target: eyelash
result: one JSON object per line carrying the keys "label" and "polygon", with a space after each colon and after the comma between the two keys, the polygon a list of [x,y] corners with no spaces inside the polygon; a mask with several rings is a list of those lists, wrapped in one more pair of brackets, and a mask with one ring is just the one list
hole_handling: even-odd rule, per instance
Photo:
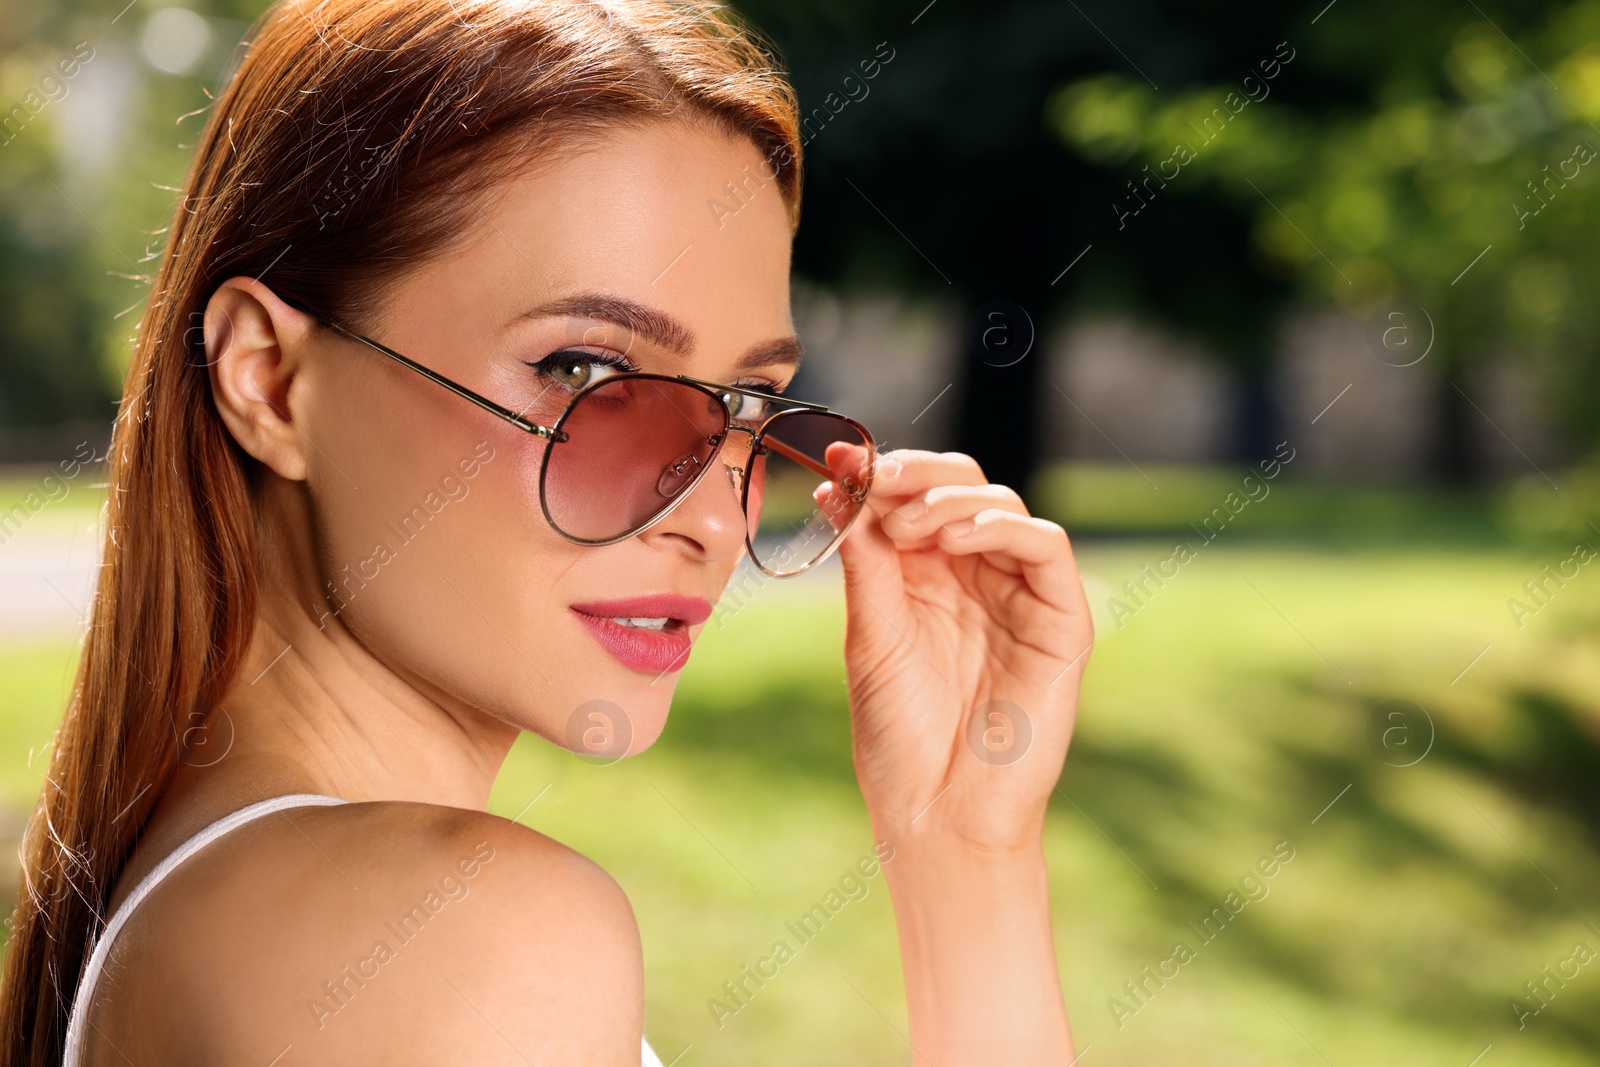
{"label": "eyelash", "polygon": [[636,372],[641,369],[625,357],[607,354],[586,352],[578,350],[563,349],[554,352],[536,361],[530,361],[526,364],[542,375],[548,375],[558,363],[586,361],[595,364],[614,368],[622,372]]}
{"label": "eyelash", "polygon": [[[559,363],[584,361],[597,365],[610,367],[624,373],[638,372],[641,368],[625,357],[611,354],[587,352],[569,349],[560,349],[536,361],[530,361],[525,363],[542,376],[550,376],[552,369]],[[774,396],[783,396],[785,387],[773,380],[738,380],[730,384],[769,393]]]}

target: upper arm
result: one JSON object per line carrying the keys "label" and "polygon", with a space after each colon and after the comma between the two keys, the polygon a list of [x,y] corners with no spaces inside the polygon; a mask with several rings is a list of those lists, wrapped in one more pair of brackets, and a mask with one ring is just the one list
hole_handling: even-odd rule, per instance
{"label": "upper arm", "polygon": [[[634,914],[618,884],[592,861],[532,831],[502,819],[488,816],[467,820],[455,836],[452,869],[440,879],[441,894],[451,880],[459,896],[439,911],[457,907],[447,936],[430,942],[407,981],[404,998],[415,1004],[439,1004],[441,1011],[423,1013],[417,1024],[419,1040],[451,1055],[418,1057],[416,1062],[536,1063],[556,1065],[638,1064],[643,1020],[642,957]],[[469,854],[479,860],[474,876],[467,876]]]}
{"label": "upper arm", "polygon": [[526,827],[484,813],[409,804],[380,804],[304,813],[234,850],[192,858],[192,878],[164,901],[152,895],[145,944],[158,944],[157,983],[187,1006],[164,1012],[175,1050],[195,1051],[204,1062],[295,1063],[638,1065],[643,1020],[642,957],[634,914],[619,886],[594,862]]}

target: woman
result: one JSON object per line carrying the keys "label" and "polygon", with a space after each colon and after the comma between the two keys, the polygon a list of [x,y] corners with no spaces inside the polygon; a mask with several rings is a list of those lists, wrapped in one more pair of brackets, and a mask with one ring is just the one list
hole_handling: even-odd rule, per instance
{"label": "woman", "polygon": [[[1040,828],[1068,742],[1092,629],[1066,536],[960,455],[902,451],[878,457],[856,423],[779,399],[798,363],[787,282],[800,185],[797,105],[765,53],[726,11],[641,2],[286,0],[264,15],[201,136],[142,322],[111,451],[104,560],[80,668],[30,835],[4,986],[6,1063],[277,1063],[644,1063],[641,948],[629,903],[605,872],[561,844],[485,810],[495,773],[521,730],[578,751],[640,752],[663,728],[677,671],[733,569],[747,549],[770,574],[793,573],[837,548],[843,565],[855,762],[896,910],[915,1052],[933,1063],[1065,1064],[1072,1058],[1049,921]],[[1029,737],[1026,758],[995,757],[984,743],[995,730]],[[734,181],[741,210],[707,211]]]}

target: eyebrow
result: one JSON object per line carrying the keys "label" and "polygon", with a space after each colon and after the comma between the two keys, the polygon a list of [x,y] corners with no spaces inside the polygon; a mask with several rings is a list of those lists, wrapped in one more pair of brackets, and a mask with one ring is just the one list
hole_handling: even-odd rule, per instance
{"label": "eyebrow", "polygon": [[[694,348],[696,340],[693,330],[662,311],[623,297],[597,293],[581,293],[560,298],[540,305],[518,316],[524,319],[561,316],[593,319],[616,325],[677,355],[686,355]],[[803,347],[798,337],[788,336],[756,344],[746,351],[735,364],[737,370],[784,364],[799,365],[803,357]]]}

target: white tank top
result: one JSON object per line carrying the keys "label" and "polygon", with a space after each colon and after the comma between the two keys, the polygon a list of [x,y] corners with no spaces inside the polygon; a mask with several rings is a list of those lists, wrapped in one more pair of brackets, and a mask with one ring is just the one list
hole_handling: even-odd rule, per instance
{"label": "white tank top", "polygon": [[[270,798],[247,806],[213,822],[181,844],[142,879],[97,937],[91,935],[89,957],[73,1001],[66,1037],[63,1067],[80,1067],[89,1007],[113,943],[133,911],[165,877],[186,859],[225,834],[259,817],[293,807],[338,805],[347,802],[339,798],[315,794],[292,794]],[[641,1067],[663,1067],[662,1063],[646,1041],[642,1041]]]}

